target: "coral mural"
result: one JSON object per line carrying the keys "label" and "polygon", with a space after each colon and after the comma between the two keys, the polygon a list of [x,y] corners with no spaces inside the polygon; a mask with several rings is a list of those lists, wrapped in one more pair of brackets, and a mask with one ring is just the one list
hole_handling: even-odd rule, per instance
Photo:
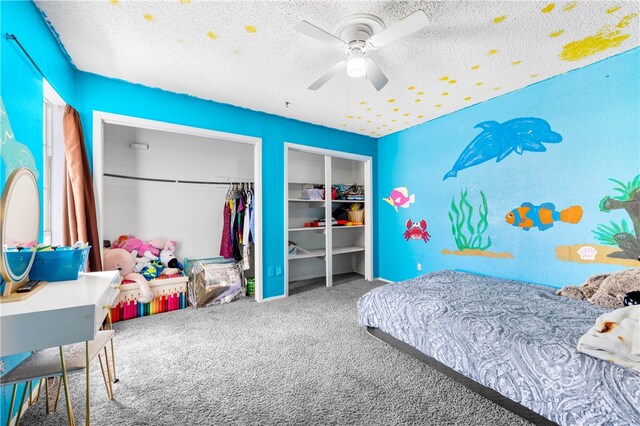
{"label": "coral mural", "polygon": [[427,221],[423,219],[419,222],[412,222],[410,218],[406,223],[406,227],[407,229],[404,233],[404,237],[407,242],[411,239],[416,240],[423,240],[426,244],[431,237],[427,230]]}
{"label": "coral mural", "polygon": [[516,227],[522,228],[524,231],[528,231],[533,227],[537,227],[541,232],[554,226],[554,222],[559,221],[572,224],[580,223],[583,213],[581,206],[572,206],[561,211],[557,211],[553,203],[546,203],[536,206],[528,202],[524,202],[521,206],[510,211],[505,217],[506,222]]}
{"label": "coral mural", "polygon": [[445,254],[510,258],[514,257],[509,253],[496,253],[487,250],[492,244],[490,235],[485,237],[488,226],[488,204],[484,193],[480,191],[482,201],[478,209],[478,219],[477,224],[473,218],[474,214],[474,209],[468,199],[468,190],[466,189],[461,191],[460,201],[456,203],[455,196],[450,204],[451,210],[448,215],[452,226],[452,231],[458,251],[452,251],[445,249],[441,252]]}
{"label": "coral mural", "polygon": [[634,179],[626,184],[618,180],[612,179],[608,179],[618,185],[613,190],[619,192],[619,195],[609,195],[604,197],[600,203],[600,210],[606,213],[616,210],[625,210],[631,220],[633,225],[633,229],[629,228],[624,218],[619,225],[611,220],[611,226],[601,225],[593,232],[597,240],[605,244],[619,247],[621,252],[611,254],[610,257],[618,257],[632,259],[638,259],[640,256],[640,175],[637,175]]}
{"label": "coral mural", "polygon": [[5,175],[4,180],[7,180],[10,174],[15,170],[22,167],[28,168],[32,171],[37,179],[40,176],[35,164],[35,160],[31,152],[26,145],[20,143],[16,140],[2,99],[0,97],[0,155],[5,166]]}
{"label": "coral mural", "polygon": [[602,245],[584,244],[579,244],[567,246],[560,246],[556,248],[556,257],[561,260],[583,263],[609,263],[630,266],[640,266],[638,259],[640,255],[640,175],[637,175],[634,179],[626,183],[615,179],[608,179],[618,185],[612,189],[619,194],[605,196],[600,203],[600,211],[607,213],[616,210],[624,210],[630,217],[632,226],[623,218],[619,223],[611,220],[609,224],[600,224],[593,232],[594,237]]}
{"label": "coral mural", "polygon": [[543,143],[559,143],[563,140],[561,135],[551,130],[549,123],[543,119],[530,117],[522,117],[509,120],[501,124],[495,121],[484,121],[473,127],[484,129],[468,145],[461,154],[451,170],[444,175],[443,180],[457,176],[458,171],[475,166],[495,158],[498,163],[514,152],[521,155],[526,151],[537,152],[543,152],[547,150]]}

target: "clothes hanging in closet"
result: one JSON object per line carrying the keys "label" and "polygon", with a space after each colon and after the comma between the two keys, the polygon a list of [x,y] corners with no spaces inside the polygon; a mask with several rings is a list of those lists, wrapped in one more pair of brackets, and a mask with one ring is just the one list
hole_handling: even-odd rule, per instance
{"label": "clothes hanging in closet", "polygon": [[254,227],[253,224],[253,202],[254,196],[252,188],[248,185],[231,184],[227,193],[223,211],[223,230],[220,248],[220,255],[226,258],[233,258],[238,262],[242,261],[243,269],[246,270],[250,268],[250,244],[254,241],[253,234]]}

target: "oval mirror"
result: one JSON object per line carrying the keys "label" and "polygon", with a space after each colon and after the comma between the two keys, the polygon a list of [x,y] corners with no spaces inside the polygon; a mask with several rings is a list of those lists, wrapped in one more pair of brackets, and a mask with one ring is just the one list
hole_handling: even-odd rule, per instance
{"label": "oval mirror", "polygon": [[0,256],[0,271],[4,280],[9,283],[19,283],[27,277],[35,256],[39,236],[40,218],[40,198],[36,179],[32,171],[26,168],[21,168],[14,171],[9,177],[3,190],[0,208],[0,241],[2,245],[2,256]]}

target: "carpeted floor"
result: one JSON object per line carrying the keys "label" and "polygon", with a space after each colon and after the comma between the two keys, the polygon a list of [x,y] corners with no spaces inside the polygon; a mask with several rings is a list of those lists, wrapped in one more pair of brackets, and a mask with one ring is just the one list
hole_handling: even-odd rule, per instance
{"label": "carpeted floor", "polygon": [[[420,362],[373,338],[358,324],[356,302],[361,295],[379,284],[343,276],[331,289],[309,282],[297,286],[292,297],[260,304],[247,300],[195,310],[189,309],[117,323],[116,343],[119,383],[115,384],[115,401],[108,401],[97,361],[93,364],[92,385],[92,425],[405,425],[526,425],[524,420],[472,392]],[[63,399],[57,413],[46,416],[42,400],[23,415],[22,425],[65,425],[67,420]],[[77,424],[84,424],[84,374],[77,374],[69,381]]]}

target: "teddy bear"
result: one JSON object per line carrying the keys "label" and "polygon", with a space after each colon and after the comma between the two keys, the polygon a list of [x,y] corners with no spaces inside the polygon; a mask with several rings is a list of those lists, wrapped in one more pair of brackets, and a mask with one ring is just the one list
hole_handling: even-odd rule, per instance
{"label": "teddy bear", "polygon": [[104,262],[103,269],[108,271],[111,270],[118,270],[122,279],[136,282],[140,288],[140,295],[138,299],[138,303],[148,303],[152,301],[154,297],[148,282],[141,274],[134,272],[134,268],[136,264],[136,256],[133,254],[122,248],[115,248],[104,251]]}
{"label": "teddy bear", "polygon": [[594,304],[609,308],[616,309],[624,306],[623,301],[626,294],[635,291],[640,291],[640,269],[636,268],[612,273],[601,274],[595,275],[586,280],[581,286],[571,286],[565,287],[557,291],[556,294],[576,299],[585,299]]}

